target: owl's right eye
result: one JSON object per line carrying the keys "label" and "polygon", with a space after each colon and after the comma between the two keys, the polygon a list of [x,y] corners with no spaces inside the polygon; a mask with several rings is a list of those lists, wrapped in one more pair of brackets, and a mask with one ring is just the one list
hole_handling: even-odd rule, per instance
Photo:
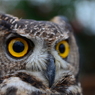
{"label": "owl's right eye", "polygon": [[57,42],[56,49],[57,50],[59,55],[63,58],[65,58],[69,55],[70,49],[69,45],[67,41],[60,41],[58,44]]}
{"label": "owl's right eye", "polygon": [[14,56],[12,57],[20,58],[25,56],[28,52],[29,48],[29,44],[25,39],[18,37],[16,38],[14,38],[9,41],[7,47],[7,49],[10,55]]}

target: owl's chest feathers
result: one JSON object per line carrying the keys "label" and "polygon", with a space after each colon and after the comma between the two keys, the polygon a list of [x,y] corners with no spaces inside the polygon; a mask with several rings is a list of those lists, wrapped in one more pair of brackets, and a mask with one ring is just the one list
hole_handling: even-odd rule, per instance
{"label": "owl's chest feathers", "polygon": [[[42,93],[58,93],[62,92],[61,93],[66,91],[66,88],[73,84],[74,85],[75,85],[75,81],[73,76],[67,75],[59,78],[57,82],[56,80],[51,88],[48,87],[48,82],[44,77],[41,72],[34,72],[24,71],[20,71],[12,75],[10,75],[2,79],[1,85],[0,86],[1,86],[1,90],[4,91],[5,89],[5,92],[7,87],[8,89],[8,90],[12,91],[16,90],[17,92],[17,93],[21,92],[20,93],[20,95],[23,95],[22,94],[24,91],[25,95],[28,95],[25,93],[28,93],[29,92],[29,95],[31,95],[30,93],[32,93],[34,90],[34,92],[36,91]],[[47,95],[52,95],[50,94],[44,94]],[[36,95],[41,95],[39,94],[38,94]],[[60,74],[62,74],[61,72]],[[57,79],[56,77],[55,79]],[[4,80],[3,82],[2,80],[3,80]],[[7,91],[6,93],[8,93]],[[19,95],[19,94],[16,94],[18,95]]]}
{"label": "owl's chest feathers", "polygon": [[[43,91],[47,89],[46,86],[44,86],[42,82],[38,79],[36,78],[32,75],[30,75],[26,73],[22,72],[18,72],[17,74],[11,75],[1,79],[4,81],[1,81],[0,86],[0,95],[11,95],[9,94],[16,95],[32,95],[33,94],[34,95],[33,92],[45,92]],[[38,93],[37,95],[39,95]]]}

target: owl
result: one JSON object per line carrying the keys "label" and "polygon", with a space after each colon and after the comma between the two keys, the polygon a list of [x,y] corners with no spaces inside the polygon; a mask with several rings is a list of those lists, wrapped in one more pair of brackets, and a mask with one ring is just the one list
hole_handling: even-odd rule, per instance
{"label": "owl", "polygon": [[54,17],[51,21],[39,21],[27,19],[20,19],[17,17],[8,14],[4,14],[0,13],[0,95],[82,95],[82,91],[81,86],[78,80],[79,64],[79,56],[78,49],[75,38],[74,37],[73,31],[71,27],[66,18],[59,16]]}

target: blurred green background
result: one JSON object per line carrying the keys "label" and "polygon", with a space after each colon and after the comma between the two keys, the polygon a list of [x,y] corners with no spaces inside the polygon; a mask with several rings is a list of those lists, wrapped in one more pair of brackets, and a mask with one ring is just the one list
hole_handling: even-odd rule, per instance
{"label": "blurred green background", "polygon": [[[95,95],[95,87],[95,82],[93,82],[95,78],[95,0],[0,0],[0,12],[11,14],[20,18],[30,19],[41,20],[49,20],[55,16],[58,15],[62,15],[66,16],[69,20],[74,30],[75,38],[76,36],[77,43],[79,47],[80,57],[80,76],[80,80],[82,84],[84,93],[84,95],[90,95]],[[89,89],[90,90],[89,94],[88,94],[87,89]],[[93,87],[94,87],[94,88],[90,88]]]}

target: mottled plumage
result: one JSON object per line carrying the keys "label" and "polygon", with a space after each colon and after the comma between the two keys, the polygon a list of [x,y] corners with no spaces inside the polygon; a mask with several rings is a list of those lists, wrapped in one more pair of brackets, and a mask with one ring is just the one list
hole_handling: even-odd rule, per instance
{"label": "mottled plumage", "polygon": [[[78,81],[79,61],[78,48],[73,34],[72,29],[68,22],[62,17],[58,16],[54,18],[50,21],[39,21],[33,20],[19,19],[16,17],[6,14],[0,14],[0,95],[57,95],[55,94],[62,95],[82,95],[81,87],[79,82]],[[20,38],[25,40],[28,44],[29,49],[25,55],[20,57],[14,57],[14,56],[10,54],[8,46],[11,41],[12,40],[16,38]],[[70,48],[70,52],[66,58],[61,57],[56,49],[56,45],[61,41],[65,41],[69,44]]]}

